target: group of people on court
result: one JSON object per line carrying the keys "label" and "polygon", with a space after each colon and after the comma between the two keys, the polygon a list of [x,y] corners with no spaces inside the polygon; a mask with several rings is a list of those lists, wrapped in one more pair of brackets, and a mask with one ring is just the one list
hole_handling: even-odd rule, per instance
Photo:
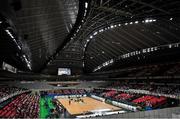
{"label": "group of people on court", "polygon": [[69,104],[70,106],[72,101],[80,103],[78,102],[82,102],[83,104],[84,100],[80,97],[73,98],[69,97],[68,96],[69,100]]}

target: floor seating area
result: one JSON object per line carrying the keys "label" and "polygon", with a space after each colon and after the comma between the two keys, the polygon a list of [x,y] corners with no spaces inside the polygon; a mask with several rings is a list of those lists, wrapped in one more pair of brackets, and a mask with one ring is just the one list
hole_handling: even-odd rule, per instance
{"label": "floor seating area", "polygon": [[141,96],[143,95],[128,93],[123,92],[119,91],[113,90],[108,89],[110,90],[102,89],[95,89],[90,92],[94,95],[95,95],[108,99],[121,102],[126,102],[126,103],[130,102],[134,99],[139,98],[137,97]]}
{"label": "floor seating area", "polygon": [[166,103],[167,102],[167,98],[162,96],[158,97],[152,96],[146,95],[148,96],[143,96],[132,101],[134,103],[139,104],[150,107],[157,107],[158,105],[162,105]]}
{"label": "floor seating area", "polygon": [[155,96],[143,94],[129,93],[131,92],[127,93],[119,91],[102,89],[94,89],[92,92],[92,94],[102,97],[106,99],[108,99],[113,101],[117,101],[123,103],[134,106],[139,106],[143,109],[146,109],[147,107],[152,108],[159,108],[163,106],[164,105],[166,105],[167,101],[168,98],[167,98],[163,96]]}

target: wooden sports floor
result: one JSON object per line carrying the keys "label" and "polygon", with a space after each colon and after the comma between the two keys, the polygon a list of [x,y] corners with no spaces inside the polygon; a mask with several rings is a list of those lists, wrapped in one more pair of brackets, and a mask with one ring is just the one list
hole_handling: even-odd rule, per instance
{"label": "wooden sports floor", "polygon": [[84,97],[80,98],[83,99],[84,103],[71,101],[71,104],[69,104],[69,99],[65,99],[59,98],[58,100],[67,110],[71,115],[76,115],[83,114],[83,113],[95,110],[106,109],[110,109],[111,111],[120,110],[122,109],[117,107],[116,107],[109,104],[107,104],[103,102],[99,101],[89,97]]}

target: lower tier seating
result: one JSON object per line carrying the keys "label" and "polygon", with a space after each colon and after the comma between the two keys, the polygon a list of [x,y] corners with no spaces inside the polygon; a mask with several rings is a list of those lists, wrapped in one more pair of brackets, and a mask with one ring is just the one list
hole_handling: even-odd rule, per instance
{"label": "lower tier seating", "polygon": [[38,118],[39,112],[39,96],[30,94],[22,94],[16,97],[18,98],[15,99],[10,103],[4,107],[0,110],[0,117],[7,118]]}

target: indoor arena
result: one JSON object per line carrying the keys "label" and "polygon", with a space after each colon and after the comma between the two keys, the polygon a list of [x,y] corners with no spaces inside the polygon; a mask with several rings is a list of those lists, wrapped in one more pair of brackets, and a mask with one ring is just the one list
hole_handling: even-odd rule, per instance
{"label": "indoor arena", "polygon": [[16,119],[20,118],[37,119],[54,119],[71,118],[75,119],[94,118],[133,118],[131,119],[140,118],[166,118],[171,119],[175,118],[180,119],[180,0],[0,0],[0,118]]}

